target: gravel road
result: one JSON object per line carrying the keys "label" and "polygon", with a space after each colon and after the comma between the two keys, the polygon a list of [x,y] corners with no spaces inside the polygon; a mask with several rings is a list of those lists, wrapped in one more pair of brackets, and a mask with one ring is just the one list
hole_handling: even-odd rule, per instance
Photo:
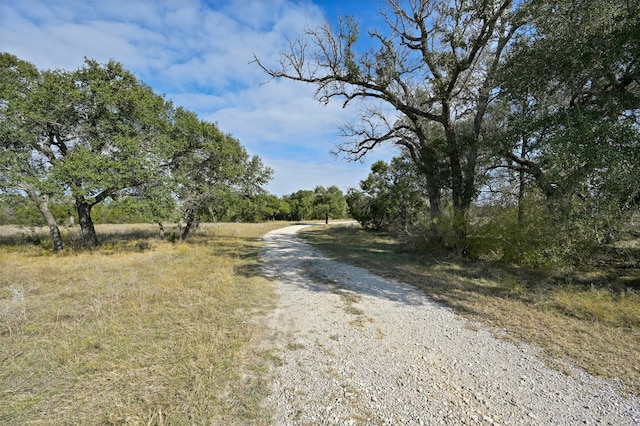
{"label": "gravel road", "polygon": [[319,252],[300,240],[295,234],[306,225],[295,225],[265,234],[266,245],[262,253],[265,263],[265,273],[274,280],[279,300],[277,309],[266,319],[272,334],[266,343],[283,362],[273,370],[272,393],[266,403],[274,411],[273,425],[372,425],[491,424],[514,425],[568,425],[589,424],[640,425],[640,399],[634,396],[625,399],[616,392],[616,383],[595,378],[578,369],[568,376],[546,366],[538,357],[539,349],[525,344],[514,344],[496,338],[484,327],[460,317],[447,308],[430,300],[413,287],[381,278],[362,269],[326,259]]}

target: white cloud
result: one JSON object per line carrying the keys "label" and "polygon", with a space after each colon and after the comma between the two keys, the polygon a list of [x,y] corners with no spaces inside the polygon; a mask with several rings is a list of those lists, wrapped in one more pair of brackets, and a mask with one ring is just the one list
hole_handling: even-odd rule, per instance
{"label": "white cloud", "polygon": [[342,112],[338,105],[332,104],[327,106],[323,106],[313,99],[313,89],[298,83],[283,80],[270,82],[254,89],[248,89],[226,97],[228,105],[219,109],[211,114],[211,118],[218,122],[249,143],[263,141],[283,143],[290,141],[296,144],[303,143],[307,140],[328,137],[335,138],[338,132],[337,127]]}
{"label": "white cloud", "polygon": [[[159,93],[166,94],[175,104],[194,111],[203,119],[216,122],[224,132],[230,132],[244,144],[251,155],[259,155],[267,165],[275,169],[276,177],[268,189],[279,195],[316,187],[335,185],[344,190],[356,186],[368,173],[371,160],[364,166],[337,160],[328,153],[340,142],[338,126],[356,111],[343,109],[339,101],[322,107],[313,97],[315,88],[289,81],[274,80],[264,84],[270,78],[252,61],[254,53],[267,63],[273,63],[289,41],[301,35],[305,28],[321,23],[323,10],[307,0],[247,0],[206,2],[197,0],[159,1],[132,0],[127,2],[68,0],[0,0],[0,51],[7,51],[44,69],[54,68],[73,69],[81,66],[85,57],[104,62],[113,59],[120,62]],[[391,158],[390,151],[378,151],[375,158]]]}
{"label": "white cloud", "polygon": [[317,186],[336,186],[346,194],[347,190],[352,187],[359,188],[359,182],[368,176],[370,169],[370,163],[363,164],[359,163],[348,163],[330,159],[321,159],[317,161],[299,161],[295,158],[288,159],[278,158],[274,159],[264,158],[266,165],[274,168],[276,172],[273,180],[267,187],[269,192],[280,196],[290,194],[302,190],[312,190]]}

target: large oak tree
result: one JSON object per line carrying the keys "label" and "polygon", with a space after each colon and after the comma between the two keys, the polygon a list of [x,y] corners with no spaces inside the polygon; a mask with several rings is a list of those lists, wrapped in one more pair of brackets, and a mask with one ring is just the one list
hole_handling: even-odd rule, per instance
{"label": "large oak tree", "polygon": [[49,118],[37,104],[44,100],[41,91],[41,86],[47,84],[49,76],[41,74],[33,65],[7,53],[1,53],[0,58],[0,191],[16,194],[26,194],[37,207],[49,227],[55,253],[63,249],[63,240],[56,219],[48,207],[51,199],[62,194],[65,186],[52,179],[50,172],[51,165],[42,154],[42,136],[46,131]]}
{"label": "large oak tree", "polygon": [[80,69],[72,71],[57,70],[40,72],[32,65],[8,54],[0,56],[0,137],[2,143],[0,153],[0,190],[28,195],[36,204],[50,227],[56,252],[62,249],[62,240],[55,219],[48,210],[48,201],[54,197],[71,196],[75,203],[84,245],[89,248],[97,245],[98,241],[91,213],[93,207],[108,200],[117,200],[122,205],[144,207],[143,217],[160,224],[176,201],[187,224],[179,236],[186,239],[200,212],[218,210],[231,196],[248,198],[264,193],[263,186],[271,177],[272,171],[264,166],[259,157],[250,157],[237,139],[220,131],[216,125],[199,120],[195,114],[180,108],[175,108],[115,61],[102,64],[87,59]]}
{"label": "large oak tree", "polygon": [[[347,141],[338,148],[351,159],[359,159],[383,143],[390,142],[402,147],[425,175],[434,219],[440,215],[440,199],[443,189],[450,192],[456,237],[455,246],[462,251],[465,247],[467,212],[477,192],[478,163],[484,152],[484,120],[494,92],[498,86],[496,75],[510,42],[522,23],[520,10],[526,6],[526,2],[519,2],[517,8],[512,0],[409,0],[389,0],[385,16],[386,28],[370,31],[364,47],[359,42],[362,36],[354,20],[348,17],[341,20],[338,28],[334,29],[328,24],[309,30],[282,53],[277,65],[269,65],[264,58],[256,58],[257,63],[272,77],[289,79],[315,85],[318,99],[325,103],[337,98],[346,106],[357,100],[369,102],[357,121],[343,128]],[[432,123],[442,130],[442,138],[434,137]],[[446,178],[441,178],[444,163]]]}
{"label": "large oak tree", "polygon": [[587,0],[578,2],[564,0],[560,1],[537,1],[532,9],[527,31],[515,43],[501,74],[502,83],[500,97],[503,108],[495,111],[496,141],[502,144],[496,152],[498,166],[518,174],[520,199],[527,187],[536,187],[552,205],[581,212],[582,217],[590,222],[589,228],[593,230],[601,227],[598,222],[610,226],[614,218],[640,206],[640,49],[640,5],[636,2],[622,2],[615,0]]}

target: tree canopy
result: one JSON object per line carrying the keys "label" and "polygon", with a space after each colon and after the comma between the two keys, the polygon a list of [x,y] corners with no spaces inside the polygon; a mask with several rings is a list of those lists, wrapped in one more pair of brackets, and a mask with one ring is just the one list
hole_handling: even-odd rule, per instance
{"label": "tree canopy", "polygon": [[180,108],[176,108],[115,61],[101,64],[89,59],[77,70],[38,71],[34,66],[4,52],[0,57],[0,71],[2,78],[0,89],[0,136],[2,140],[0,155],[0,190],[17,194],[27,194],[36,205],[50,227],[56,252],[63,247],[56,220],[47,207],[50,200],[64,196],[73,198],[85,246],[94,247],[98,242],[91,213],[94,206],[108,201],[143,209],[145,219],[160,223],[171,215],[174,206],[178,208],[186,224],[179,238],[185,238],[201,213],[223,208],[225,199],[233,195],[247,197],[264,192],[262,187],[270,180],[272,171],[264,166],[258,157],[250,157],[237,139],[220,131],[214,124],[200,120],[195,114]]}
{"label": "tree canopy", "polygon": [[[339,101],[346,107],[359,107],[358,118],[342,127],[344,142],[336,147],[347,159],[358,160],[381,145],[389,143],[401,148],[402,157],[410,160],[421,174],[429,203],[429,232],[435,240],[465,253],[469,247],[470,208],[475,204],[495,202],[496,188],[519,182],[513,198],[522,201],[526,195],[541,194],[555,214],[582,209],[584,217],[598,206],[616,204],[622,211],[638,207],[638,117],[640,93],[638,64],[639,52],[639,6],[634,2],[605,1],[419,0],[387,0],[384,26],[362,34],[355,17],[343,17],[334,29],[327,23],[309,30],[291,43],[276,61],[256,56],[255,61],[268,75],[314,85],[319,102]],[[352,202],[364,202],[353,193]]]}
{"label": "tree canopy", "polygon": [[[388,28],[369,32],[369,42],[375,46],[359,52],[357,43],[361,35],[355,21],[349,17],[343,19],[335,31],[327,24],[317,29],[312,29],[281,55],[279,66],[269,67],[257,59],[259,65],[274,78],[286,78],[316,85],[318,98],[325,103],[335,98],[343,99],[345,106],[356,100],[371,101],[356,122],[343,128],[348,141],[338,149],[352,159],[358,159],[382,143],[391,142],[403,148],[424,174],[431,198],[432,214],[438,217],[442,189],[449,189],[460,248],[465,244],[466,214],[477,192],[478,163],[484,152],[484,123],[492,93],[497,87],[496,74],[512,39],[522,24],[521,9],[508,0],[496,1],[411,1],[405,6],[400,0],[389,0],[385,18]],[[388,114],[381,103],[396,110],[400,119]],[[443,167],[446,171],[446,179],[440,178]],[[437,130],[435,136],[432,123],[437,125]]]}

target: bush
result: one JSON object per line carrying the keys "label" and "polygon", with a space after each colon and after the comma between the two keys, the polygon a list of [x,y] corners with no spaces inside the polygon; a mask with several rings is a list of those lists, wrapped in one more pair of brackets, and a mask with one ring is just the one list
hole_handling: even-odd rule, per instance
{"label": "bush", "polygon": [[469,236],[469,254],[475,258],[533,267],[573,268],[589,261],[598,247],[612,231],[610,218],[588,212],[575,203],[548,202],[533,197],[525,202],[523,220],[518,224],[517,208],[513,206],[494,206],[478,211],[471,221]]}

